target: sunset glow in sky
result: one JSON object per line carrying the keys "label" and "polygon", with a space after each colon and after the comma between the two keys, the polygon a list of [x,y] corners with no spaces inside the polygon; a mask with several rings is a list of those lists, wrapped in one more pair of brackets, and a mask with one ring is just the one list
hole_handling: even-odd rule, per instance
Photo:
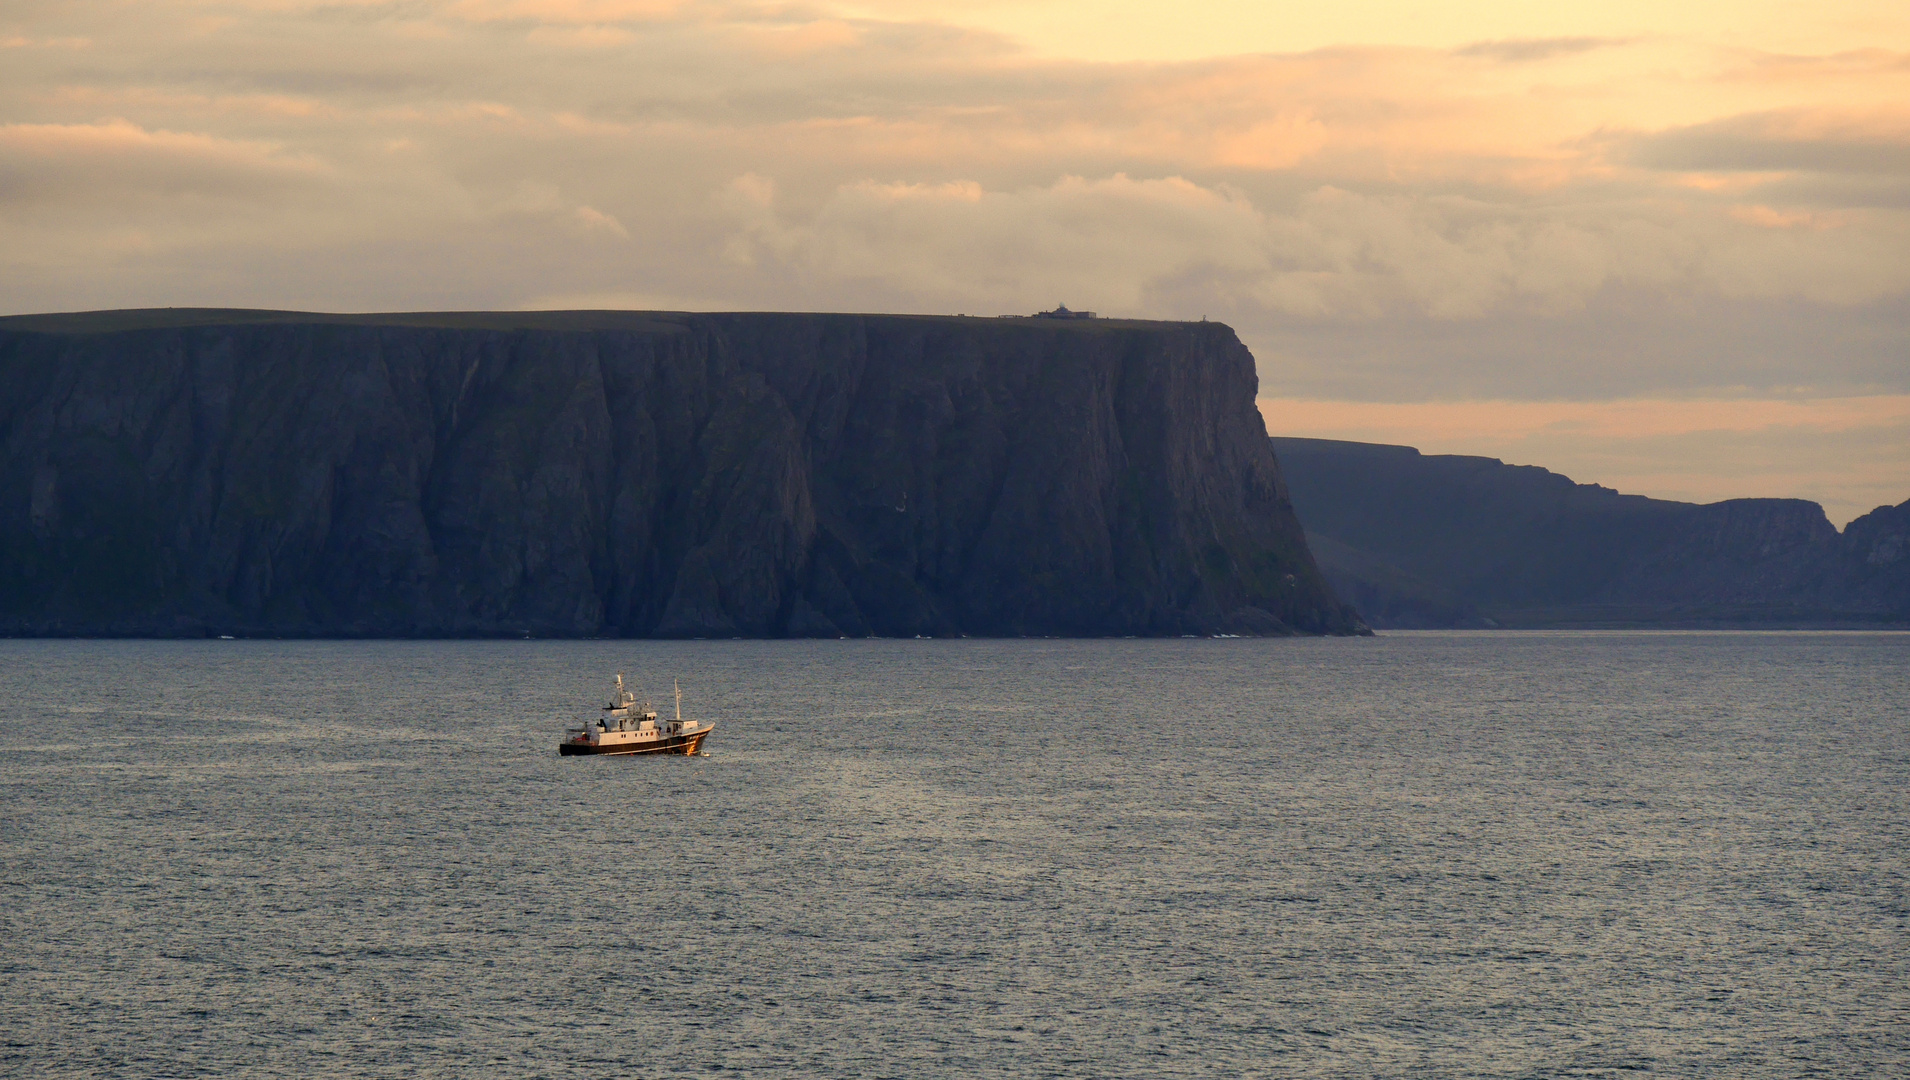
{"label": "sunset glow in sky", "polygon": [[651,0],[274,0],[0,3],[0,299],[6,312],[177,305],[369,310],[578,306],[1009,313],[1067,304],[1113,315],[1226,320],[1260,358],[1264,412],[1274,433],[1368,438],[1536,464],[1628,491],[1699,500],[1749,495],[1814,497],[1839,521],[1910,495],[1910,4],[1881,2],[1594,4],[939,3],[893,0],[788,5]]}

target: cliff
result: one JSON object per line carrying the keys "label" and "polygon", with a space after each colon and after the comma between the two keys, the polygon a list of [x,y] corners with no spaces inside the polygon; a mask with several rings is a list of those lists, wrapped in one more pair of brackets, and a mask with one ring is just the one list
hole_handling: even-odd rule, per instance
{"label": "cliff", "polygon": [[1364,629],[1316,571],[1256,411],[1253,360],[1228,328],[1214,324],[825,315],[585,312],[355,316],[171,309],[0,318],[0,632],[15,634],[553,635],[557,636],[1116,635],[1346,633]]}
{"label": "cliff", "polygon": [[1508,466],[1493,458],[1422,454],[1410,447],[1277,437],[1274,442],[1298,512],[1329,581],[1377,627],[1708,625],[1891,625],[1910,622],[1910,503],[1877,509],[1839,532],[1812,501],[1747,499],[1699,505],[1627,495],[1528,466]]}

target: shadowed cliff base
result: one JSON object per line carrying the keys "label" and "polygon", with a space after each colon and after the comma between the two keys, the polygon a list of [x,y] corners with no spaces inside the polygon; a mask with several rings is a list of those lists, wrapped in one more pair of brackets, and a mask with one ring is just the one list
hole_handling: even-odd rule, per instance
{"label": "shadowed cliff base", "polygon": [[1411,447],[1277,437],[1274,443],[1311,546],[1329,580],[1374,626],[1398,628],[1478,627],[1573,628],[1629,627],[1866,628],[1910,626],[1910,502],[1873,511],[1838,532],[1817,503],[1791,499],[1744,499],[1700,505],[1625,495],[1529,466],[1508,466],[1493,458],[1421,454]]}
{"label": "shadowed cliff base", "polygon": [[1325,583],[1305,545],[1256,407],[1253,358],[1223,324],[902,316],[560,312],[356,315],[169,309],[9,317],[0,327],[0,632],[20,634],[403,636],[702,636],[1346,634],[1365,628]]}

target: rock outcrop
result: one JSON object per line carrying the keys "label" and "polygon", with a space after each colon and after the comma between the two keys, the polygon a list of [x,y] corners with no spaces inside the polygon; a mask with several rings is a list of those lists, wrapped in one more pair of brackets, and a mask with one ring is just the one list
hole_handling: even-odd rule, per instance
{"label": "rock outcrop", "polygon": [[1322,580],[1306,547],[1256,410],[1253,360],[1228,328],[1214,324],[826,315],[581,312],[365,316],[166,310],[0,318],[0,632],[15,634],[551,635],[558,636],[1117,635],[1348,633],[1364,629]]}
{"label": "rock outcrop", "polygon": [[1838,532],[1817,503],[1791,499],[1745,499],[1699,505],[1627,495],[1528,466],[1509,466],[1491,458],[1422,454],[1410,447],[1277,437],[1276,449],[1311,545],[1331,583],[1377,627],[1698,625],[1891,625],[1910,622],[1910,503],[1878,509]]}

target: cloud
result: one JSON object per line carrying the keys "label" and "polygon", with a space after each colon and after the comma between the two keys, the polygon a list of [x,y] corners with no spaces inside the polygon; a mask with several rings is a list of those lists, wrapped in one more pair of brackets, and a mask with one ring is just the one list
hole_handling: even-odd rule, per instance
{"label": "cloud", "polygon": [[715,6],[687,0],[453,0],[442,9],[454,17],[479,22],[506,21],[546,25],[557,24],[602,25],[631,22],[658,22],[688,16]]}
{"label": "cloud", "polygon": [[1484,59],[1504,63],[1530,63],[1577,55],[1599,49],[1616,47],[1631,43],[1635,39],[1585,36],[1567,37],[1512,39],[1476,42],[1453,50],[1453,55],[1469,59]]}
{"label": "cloud", "polygon": [[18,35],[0,36],[0,49],[84,49],[90,47],[92,43],[91,39],[84,37],[34,38]]}
{"label": "cloud", "polygon": [[1650,169],[1689,172],[1820,173],[1851,173],[1910,178],[1910,109],[1878,111],[1863,114],[1817,109],[1777,111],[1744,115],[1632,137],[1626,141],[1625,156],[1631,163]]}
{"label": "cloud", "polygon": [[1652,394],[1748,396],[1767,394],[1822,396],[1910,393],[1910,367],[1903,363],[1905,341],[1910,341],[1910,304],[1894,296],[1850,309],[1795,300],[1706,296],[1671,288],[1608,286],[1592,296],[1581,310],[1560,314],[1510,312],[1477,321],[1442,321],[1403,316],[1356,320],[1297,319],[1249,309],[1224,310],[1210,304],[1204,311],[1234,324],[1260,360],[1263,391],[1271,395],[1398,403],[1432,400],[1490,398],[1607,400]]}
{"label": "cloud", "polygon": [[1902,158],[1910,69],[1891,48],[1783,57],[1681,37],[1535,33],[1434,48],[1371,44],[1165,62],[1097,63],[1046,58],[924,6],[592,0],[433,0],[402,4],[256,0],[127,6],[77,0],[8,31],[36,41],[85,37],[87,50],[13,47],[1,96],[14,123],[0,130],[0,293],[14,309],[191,302],[368,307],[517,305],[566,296],[695,298],[697,306],[1018,312],[1063,302],[1122,314],[1230,320],[1287,384],[1350,398],[1392,393],[1616,394],[1743,384],[1849,388],[1888,384],[1910,282],[1910,164]]}
{"label": "cloud", "polygon": [[[1119,174],[1103,178],[1065,177],[1047,186],[992,191],[970,180],[920,184],[864,181],[842,186],[806,215],[784,213],[769,180],[751,174],[731,183],[722,200],[736,222],[727,250],[741,266],[773,265],[807,282],[867,283],[913,300],[1015,309],[1017,298],[1053,294],[1092,298],[1098,308],[1136,314],[1187,309],[1195,305],[1339,320],[1415,315],[1443,321],[1478,320],[1507,311],[1538,315],[1578,311],[1607,288],[1696,288],[1729,296],[1801,296],[1828,303],[1859,303],[1910,290],[1910,229],[1902,222],[1815,221],[1807,232],[1770,235],[1778,211],[1723,207],[1707,217],[1643,202],[1614,212],[1567,214],[1456,196],[1374,195],[1325,186],[1265,208],[1230,186],[1205,187],[1181,177],[1142,179]],[[1737,221],[1747,211],[1760,228],[1746,231]]]}
{"label": "cloud", "polygon": [[614,217],[589,206],[579,206],[573,211],[572,216],[585,232],[598,232],[616,236],[621,239],[629,239],[629,234],[626,228]]}
{"label": "cloud", "polygon": [[1135,307],[1148,274],[1195,261],[1255,267],[1264,259],[1250,239],[1264,229],[1264,219],[1239,195],[1203,188],[1178,177],[1139,181],[1120,174],[1096,180],[1067,176],[1048,186],[1007,192],[985,191],[977,182],[960,180],[931,184],[861,182],[840,187],[815,213],[794,221],[778,212],[774,189],[762,177],[744,176],[730,186],[726,203],[737,216],[739,240],[731,252],[750,266],[771,260],[808,279],[880,282],[882,288],[920,297],[958,297],[971,306],[1014,304],[1035,289],[1104,296],[1115,307]]}
{"label": "cloud", "polygon": [[17,123],[0,125],[0,201],[7,203],[90,200],[191,193],[216,198],[246,198],[265,190],[307,184],[326,178],[330,170],[311,154],[289,152],[276,142],[221,137],[206,133],[151,130],[118,118],[95,123]]}

